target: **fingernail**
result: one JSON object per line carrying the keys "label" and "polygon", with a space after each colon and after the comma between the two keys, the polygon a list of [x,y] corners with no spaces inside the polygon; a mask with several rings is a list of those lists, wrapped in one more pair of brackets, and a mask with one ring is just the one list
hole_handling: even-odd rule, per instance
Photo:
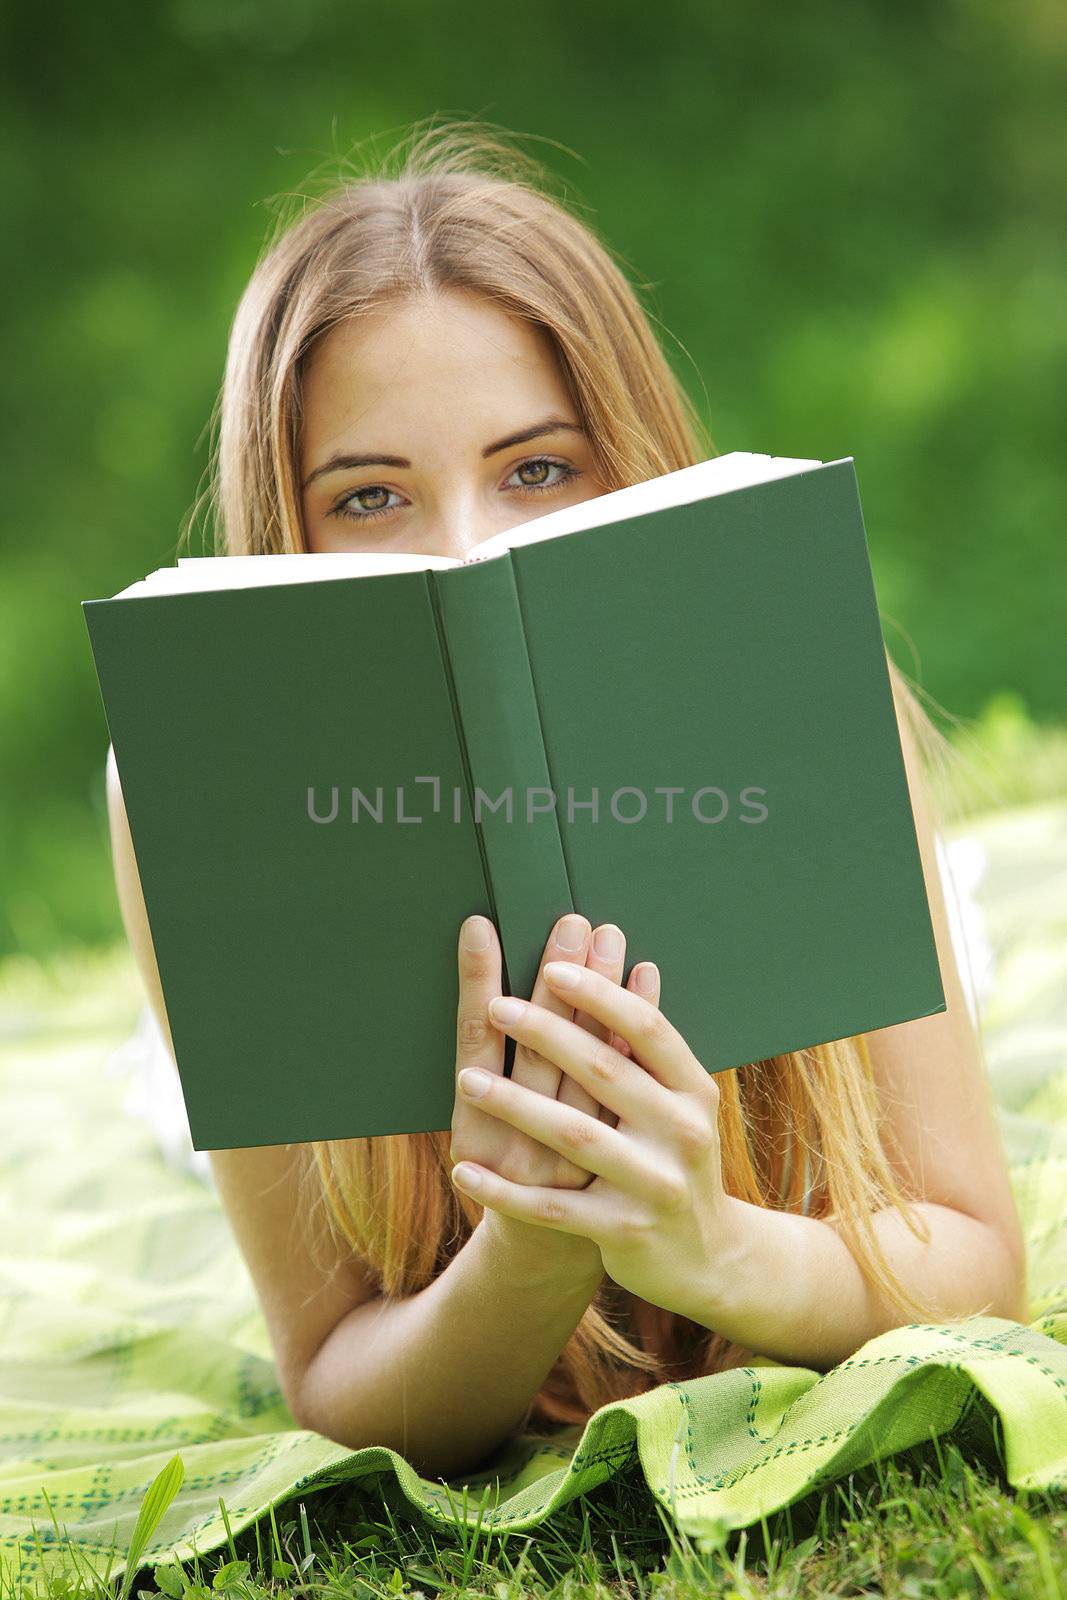
{"label": "fingernail", "polygon": [[462,934],[463,946],[466,950],[474,952],[488,948],[490,941],[490,925],[486,918],[479,916],[471,916],[464,921]]}
{"label": "fingernail", "polygon": [[557,929],[556,936],[556,942],[560,948],[571,951],[577,951],[582,947],[588,930],[588,924],[585,918],[579,915],[568,915],[562,919]]}
{"label": "fingernail", "polygon": [[490,1086],[490,1078],[488,1074],[478,1069],[468,1068],[462,1070],[459,1074],[459,1085],[463,1092],[470,1098],[479,1098],[486,1094]]}
{"label": "fingernail", "polygon": [[658,970],[654,963],[644,963],[638,968],[637,981],[638,992],[645,996],[651,996],[655,994],[658,981]]}
{"label": "fingernail", "polygon": [[616,959],[623,953],[624,939],[621,931],[617,926],[608,924],[598,927],[593,938],[593,947],[596,954],[603,959]]}
{"label": "fingernail", "polygon": [[523,1002],[510,997],[497,997],[490,1002],[488,1008],[491,1016],[494,1020],[505,1023],[513,1023],[519,1020],[523,1014],[524,1006]]}
{"label": "fingernail", "polygon": [[574,963],[557,962],[553,961],[546,964],[543,970],[547,980],[557,987],[568,988],[575,988],[580,980],[580,970]]}

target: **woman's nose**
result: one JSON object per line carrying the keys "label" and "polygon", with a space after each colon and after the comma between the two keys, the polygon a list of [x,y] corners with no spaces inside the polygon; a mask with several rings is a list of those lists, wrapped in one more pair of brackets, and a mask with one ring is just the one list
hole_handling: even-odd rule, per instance
{"label": "woman's nose", "polygon": [[499,520],[491,518],[486,507],[467,501],[457,506],[448,508],[434,519],[426,552],[463,561],[474,547],[498,530]]}

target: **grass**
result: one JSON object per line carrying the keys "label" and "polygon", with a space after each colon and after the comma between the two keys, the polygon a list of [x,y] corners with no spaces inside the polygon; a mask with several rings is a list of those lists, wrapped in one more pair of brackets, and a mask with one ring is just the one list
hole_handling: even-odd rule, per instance
{"label": "grass", "polygon": [[878,1596],[890,1600],[956,1600],[962,1596],[1063,1600],[1067,1590],[1067,1492],[1014,1492],[1005,1478],[996,1414],[984,1406],[973,1409],[987,1448],[975,1452],[977,1435],[931,1442],[839,1479],[750,1528],[691,1541],[646,1492],[636,1466],[568,1505],[532,1533],[495,1535],[479,1527],[441,1531],[422,1522],[388,1473],[284,1506],[229,1541],[227,1549],[185,1565],[130,1571],[123,1582],[86,1575],[36,1590],[6,1587],[0,1600],[29,1600],[30,1594],[60,1600],[156,1600],[257,1600],[261,1597],[354,1600],[399,1596],[482,1596],[495,1600],[532,1596],[587,1600],[603,1596],[686,1600],[697,1594],[719,1600],[787,1600],[803,1596]]}

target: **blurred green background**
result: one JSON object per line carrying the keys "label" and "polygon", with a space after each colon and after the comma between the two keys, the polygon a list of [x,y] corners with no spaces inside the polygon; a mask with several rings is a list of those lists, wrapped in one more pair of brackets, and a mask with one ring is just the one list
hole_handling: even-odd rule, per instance
{"label": "blurred green background", "polygon": [[1067,9],[1060,0],[801,3],[773,8],[663,0],[653,6],[592,0],[510,10],[479,0],[396,0],[388,6],[312,0],[179,0],[46,9],[22,2],[6,10],[2,143],[6,247],[4,429],[8,449],[0,555],[1,954],[112,940],[122,932],[110,872],[103,780],[107,735],[80,606],[174,560],[178,535],[207,463],[206,425],[221,376],[230,316],[273,218],[267,199],[293,191],[372,134],[386,150],[417,119],[465,115],[554,142],[527,146],[565,182],[631,269],[719,449],[856,460],[882,618],[893,657],[992,754],[1008,801],[1061,789],[1067,765],[1067,482],[1062,471],[1067,413]]}

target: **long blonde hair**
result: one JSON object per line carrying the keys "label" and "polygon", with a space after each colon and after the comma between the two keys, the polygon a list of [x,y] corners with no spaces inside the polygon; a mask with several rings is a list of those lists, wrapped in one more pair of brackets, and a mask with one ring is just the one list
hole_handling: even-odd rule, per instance
{"label": "long blonde hair", "polygon": [[[717,454],[663,351],[626,272],[590,225],[550,193],[541,167],[486,124],[452,123],[418,129],[377,168],[349,174],[281,226],[266,248],[235,313],[216,425],[211,494],[218,547],[227,554],[299,551],[305,547],[298,488],[302,379],[317,340],[332,326],[393,298],[452,287],[473,290],[548,331],[606,488],[624,487]],[[883,1147],[880,1107],[866,1043],[861,1035],[719,1072],[722,1169],[726,1191],[750,1203],[838,1221],[867,1281],[908,1319],[938,1320],[937,1309],[915,1298],[887,1262],[870,1219],[873,1211],[895,1205],[914,1235],[928,1241],[924,1219],[914,1214]],[[416,1293],[447,1265],[481,1219],[482,1208],[450,1183],[449,1130],[433,1133],[318,1142],[302,1147],[308,1207],[320,1214],[330,1236],[372,1269],[383,1297]],[[753,1354],[701,1325],[632,1296],[606,1279],[526,1414],[528,1428],[580,1421],[605,1402],[669,1381],[737,1367]],[[950,748],[887,653],[894,694],[925,763],[944,763]]]}

